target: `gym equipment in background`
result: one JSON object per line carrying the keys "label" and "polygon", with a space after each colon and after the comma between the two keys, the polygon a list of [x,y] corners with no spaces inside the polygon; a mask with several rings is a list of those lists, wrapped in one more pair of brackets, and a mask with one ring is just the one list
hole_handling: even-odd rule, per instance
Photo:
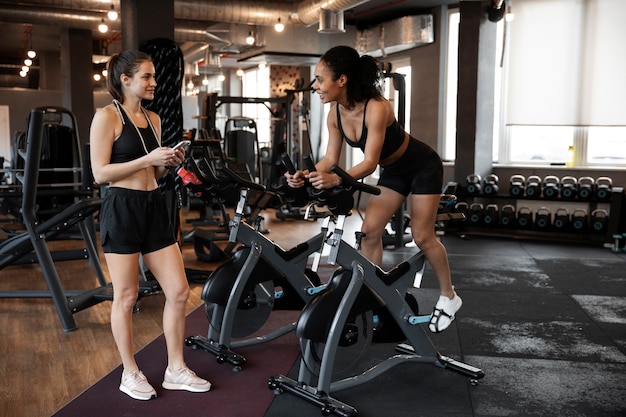
{"label": "gym equipment in background", "polygon": [[245,166],[253,178],[258,179],[256,183],[265,184],[262,172],[261,163],[261,152],[259,148],[259,143],[256,122],[250,118],[240,116],[228,118],[224,127],[224,150],[227,158],[232,162]]}
{"label": "gym equipment in background", "polygon": [[501,207],[500,214],[500,225],[504,227],[512,227],[516,225],[517,219],[516,211],[515,206],[511,205],[512,204],[508,204]]}
{"label": "gym equipment in background", "polygon": [[552,224],[552,214],[549,208],[545,207],[541,207],[536,210],[535,214],[534,223],[535,227],[540,230],[547,230],[551,228]]}
{"label": "gym equipment in background", "polygon": [[612,179],[609,177],[602,177],[598,177],[595,182],[596,198],[601,201],[607,201],[611,199],[613,185],[612,187]]}
{"label": "gym equipment in background", "polygon": [[499,180],[498,176],[494,174],[491,174],[484,177],[482,190],[484,194],[487,195],[495,195],[498,193],[499,189]]}
{"label": "gym equipment in background", "polygon": [[497,204],[486,204],[483,214],[483,223],[488,226],[494,227],[499,225],[499,209]]}
{"label": "gym equipment in background", "polygon": [[543,197],[549,199],[554,199],[559,197],[560,185],[560,181],[558,177],[553,175],[549,175],[544,177],[543,182]]}
{"label": "gym equipment in background", "polygon": [[[52,298],[64,331],[69,332],[78,329],[72,314],[104,301],[112,299],[112,289],[105,276],[99,261],[93,216],[101,207],[101,200],[97,198],[84,198],[65,208],[41,223],[37,217],[37,198],[39,174],[46,126],[46,117],[68,110],[51,107],[34,109],[30,112],[25,152],[20,154],[24,159],[24,172],[16,177],[23,185],[21,204],[23,220],[27,231],[15,235],[0,243],[0,269],[11,265],[39,263],[49,290],[1,291],[0,298]],[[54,262],[86,258],[94,269],[99,285],[93,289],[68,291],[64,290]],[[80,250],[81,258],[77,257],[76,251],[50,251],[47,242],[61,237],[63,233],[70,231],[75,227],[79,228],[85,248]],[[140,291],[140,297],[144,294]]]}
{"label": "gym equipment in background", "polygon": [[559,207],[561,208],[556,209],[554,215],[553,226],[555,230],[562,231],[567,231],[570,227],[571,220],[570,218],[570,214],[568,209],[563,207]]}
{"label": "gym equipment in background", "polygon": [[589,223],[588,214],[587,210],[580,208],[573,210],[571,217],[571,225],[573,230],[578,232],[585,231],[587,228]]}
{"label": "gym equipment in background", "polygon": [[482,178],[479,174],[473,173],[475,174],[471,174],[466,177],[466,193],[472,195],[480,194],[482,186],[481,187],[481,182]]}
{"label": "gym equipment in background", "polygon": [[561,178],[560,185],[560,194],[561,198],[565,199],[570,200],[576,199],[578,196],[578,192],[579,188],[578,181],[575,177],[571,176],[565,176]]}
{"label": "gym equipment in background", "polygon": [[510,177],[510,181],[509,192],[511,196],[516,197],[520,197],[524,196],[525,192],[526,183],[526,179],[523,175],[517,174]]}
{"label": "gym equipment in background", "polygon": [[526,187],[526,196],[530,198],[541,198],[541,188],[542,190],[541,182],[541,178],[536,175],[532,175],[527,178]]}
{"label": "gym equipment in background", "polygon": [[517,227],[524,229],[530,229],[533,224],[533,212],[529,207],[525,206],[517,209]]}

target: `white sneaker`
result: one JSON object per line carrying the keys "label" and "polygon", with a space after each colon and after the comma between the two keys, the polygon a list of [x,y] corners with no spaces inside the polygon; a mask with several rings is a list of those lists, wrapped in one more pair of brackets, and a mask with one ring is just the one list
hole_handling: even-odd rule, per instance
{"label": "white sneaker", "polygon": [[141,400],[149,400],[157,397],[156,391],[154,389],[149,383],[144,375],[141,371],[136,371],[125,375],[123,373],[119,388],[120,390],[134,399]]}
{"label": "white sneaker", "polygon": [[462,307],[462,299],[455,293],[453,300],[445,296],[440,296],[432,314],[429,325],[429,329],[434,333],[438,333],[448,328],[455,319],[455,313]]}
{"label": "white sneaker", "polygon": [[165,372],[164,379],[162,384],[163,388],[170,390],[184,390],[192,392],[205,392],[209,391],[211,387],[211,383],[199,377],[192,371],[189,368],[185,367],[177,371],[171,371],[168,366]]}

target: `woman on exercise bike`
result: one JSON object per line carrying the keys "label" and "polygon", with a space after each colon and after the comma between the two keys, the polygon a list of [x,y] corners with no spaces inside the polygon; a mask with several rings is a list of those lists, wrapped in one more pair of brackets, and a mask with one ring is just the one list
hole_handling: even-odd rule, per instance
{"label": "woman on exercise bike", "polygon": [[357,51],[347,46],[338,46],[326,51],[315,68],[313,88],[319,95],[323,103],[332,103],[327,121],[329,140],[325,155],[316,165],[316,172],[298,171],[294,174],[285,173],[289,186],[302,187],[306,179],[314,187],[320,189],[333,188],[341,183],[341,179],[331,171],[331,167],[339,162],[343,140],[351,147],[359,147],[364,153],[364,160],[347,171],[354,178],[361,179],[374,172],[379,164],[383,168],[378,184],[382,194],[375,196],[370,196],[361,230],[364,234],[361,244],[361,253],[376,265],[381,265],[383,250],[382,237],[386,225],[410,193],[410,225],[413,239],[431,265],[438,279],[441,293],[430,320],[429,329],[433,332],[441,332],[451,324],[463,302],[455,292],[452,284],[446,249],[436,236],[434,227],[443,183],[443,169],[441,160],[437,153],[426,144],[410,136],[397,121],[391,103],[383,97],[380,86],[381,74],[375,59],[367,55],[360,57]]}
{"label": "woman on exercise bike", "polygon": [[165,200],[157,185],[157,179],[164,175],[170,167],[179,165],[184,160],[184,148],[162,147],[160,138],[161,128],[159,115],[143,108],[140,101],[153,99],[156,85],[155,68],[149,55],[138,51],[126,51],[111,57],[108,66],[108,88],[114,102],[97,111],[92,122],[90,134],[90,155],[94,179],[100,185],[109,185],[100,210],[100,225],[101,241],[114,291],[111,313],[111,328],[122,360],[123,370],[119,389],[134,399],[147,400],[156,397],[156,392],[139,369],[134,356],[132,316],[138,296],[139,258],[141,253],[146,264],[161,286],[166,298],[163,315],[163,325],[168,355],[167,365],[162,386],[166,389],[207,392],[212,384],[198,376],[186,366],[183,356],[186,303],[190,292],[184,269],[182,256],[176,241]]}

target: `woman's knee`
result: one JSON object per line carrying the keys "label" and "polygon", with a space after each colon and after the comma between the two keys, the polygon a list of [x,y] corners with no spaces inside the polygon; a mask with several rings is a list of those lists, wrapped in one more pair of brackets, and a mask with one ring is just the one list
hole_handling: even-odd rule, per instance
{"label": "woman's knee", "polygon": [[165,293],[166,299],[172,302],[185,303],[188,299],[190,295],[190,288],[187,282],[183,281],[178,285],[172,287]]}
{"label": "woman's knee", "polygon": [[130,311],[133,310],[137,302],[138,296],[138,288],[115,289],[114,286],[114,291],[113,302],[116,306],[124,310]]}
{"label": "woman's knee", "polygon": [[426,250],[436,245],[439,245],[440,243],[435,234],[434,231],[416,230],[412,230],[412,237],[416,245],[422,250]]}

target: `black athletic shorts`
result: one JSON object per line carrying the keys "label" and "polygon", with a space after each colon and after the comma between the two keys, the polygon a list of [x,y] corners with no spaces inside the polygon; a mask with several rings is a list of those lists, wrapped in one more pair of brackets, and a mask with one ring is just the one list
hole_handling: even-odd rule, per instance
{"label": "black athletic shorts", "polygon": [[439,194],[442,192],[443,180],[443,165],[441,159],[437,153],[425,143],[411,137],[406,151],[397,161],[383,168],[378,183],[379,186],[383,186],[391,189],[405,196],[412,194]]}
{"label": "black athletic shorts", "polygon": [[100,211],[100,239],[104,253],[132,254],[140,252],[144,254],[159,250],[176,242],[164,195],[159,189],[151,191],[143,191],[114,187],[107,189]]}

